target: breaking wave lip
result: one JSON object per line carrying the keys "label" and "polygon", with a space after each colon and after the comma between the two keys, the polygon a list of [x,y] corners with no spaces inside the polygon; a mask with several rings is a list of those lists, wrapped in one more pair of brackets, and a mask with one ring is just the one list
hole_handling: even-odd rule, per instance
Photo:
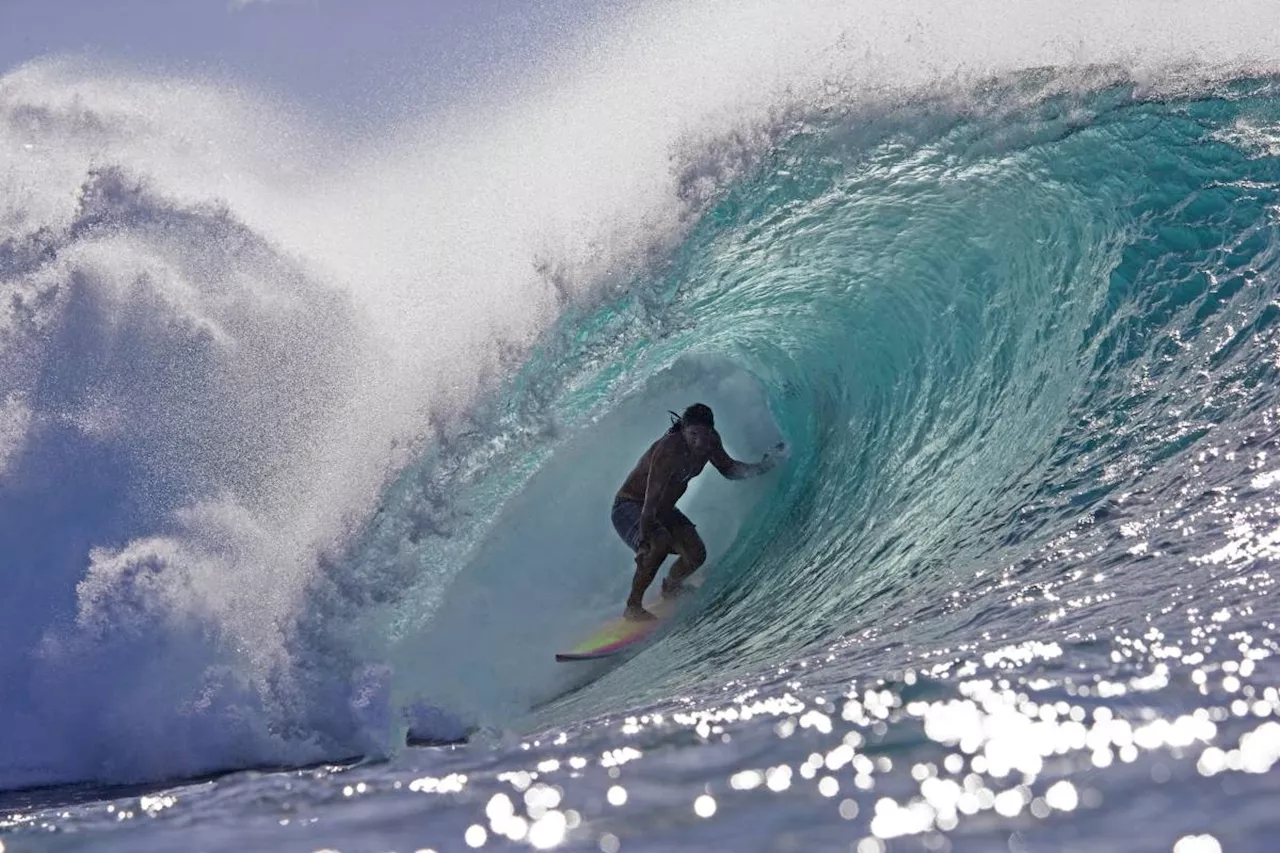
{"label": "breaking wave lip", "polygon": [[[589,442],[594,417],[656,394],[646,378],[680,374],[675,347],[688,344],[688,253],[717,228],[721,194],[760,175],[781,175],[775,152],[826,112],[888,110],[925,92],[962,115],[973,103],[970,77],[1051,62],[1067,42],[1003,41],[990,56],[944,39],[942,59],[921,59],[901,38],[858,71],[859,19],[833,3],[807,14],[712,4],[625,18],[606,45],[570,55],[512,100],[476,114],[461,109],[438,129],[402,128],[377,147],[327,161],[320,142],[295,157],[298,125],[266,105],[214,85],[116,74],[94,77],[73,64],[35,63],[0,79],[0,142],[27,158],[3,178],[7,206],[0,211],[0,268],[8,312],[0,318],[0,456],[5,466],[3,544],[27,560],[7,578],[15,592],[0,609],[7,649],[0,677],[31,688],[0,707],[0,725],[28,747],[12,757],[4,785],[59,779],[143,779],[386,749],[386,688],[406,701],[434,692],[406,649],[454,586],[457,569],[496,547],[484,523],[571,441]],[[703,354],[732,352],[729,373],[780,395],[745,407],[749,423],[812,439],[778,506],[799,506],[823,437],[779,388],[811,392],[768,360],[712,333]],[[1160,74],[1196,45],[1208,46],[1202,79],[1227,80],[1258,47],[1254,38],[1223,48],[1218,19],[1184,25],[1186,45],[1157,47],[1133,62],[1158,85],[1185,86],[1188,76]],[[1068,91],[1131,73],[1088,65],[1126,57],[1126,29],[1046,85]],[[595,322],[596,352],[539,348],[548,323]],[[625,374],[594,386],[573,357],[588,355]],[[1045,97],[1036,82],[1004,99],[1024,107]],[[515,369],[509,400],[482,396]],[[706,360],[687,388],[713,389]],[[399,656],[394,684],[384,685],[381,662]],[[750,47],[787,54],[771,69]],[[87,721],[71,709],[88,703],[104,709]],[[578,404],[571,419],[555,410],[566,395]],[[760,516],[743,507],[724,529]],[[802,401],[825,415],[820,394]],[[929,18],[926,36],[949,28]]]}

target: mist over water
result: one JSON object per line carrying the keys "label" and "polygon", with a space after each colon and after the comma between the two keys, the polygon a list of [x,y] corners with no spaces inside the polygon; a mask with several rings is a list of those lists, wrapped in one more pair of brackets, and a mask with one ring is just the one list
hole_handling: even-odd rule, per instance
{"label": "mist over water", "polygon": [[[0,77],[0,551],[6,554],[0,610],[1,786],[172,778],[212,770],[386,753],[403,737],[402,706],[431,708],[430,725],[504,730],[575,721],[685,694],[702,679],[765,670],[842,637],[897,637],[915,652],[1079,624],[1080,635],[1110,636],[1113,616],[1052,614],[1066,575],[1051,554],[1118,554],[1105,576],[1173,545],[1138,536],[1208,495],[1254,486],[1254,519],[1199,524],[1185,551],[1204,561],[1230,542],[1270,561],[1267,461],[1242,448],[1273,435],[1276,98],[1273,5],[1172,3],[1000,5],[709,3],[645,5],[552,50],[528,76],[364,140],[342,137],[299,109],[230,85],[49,58]],[[673,409],[696,398],[715,405],[730,452],[750,461],[783,436],[794,448],[789,467],[750,485],[701,480],[685,504],[711,546],[705,609],[660,647],[550,710],[528,710],[576,683],[550,657],[625,598],[629,558],[606,524],[612,491]],[[997,592],[1021,583],[1022,565],[1043,594],[1029,610]],[[913,655],[859,653],[858,667],[885,673]]]}

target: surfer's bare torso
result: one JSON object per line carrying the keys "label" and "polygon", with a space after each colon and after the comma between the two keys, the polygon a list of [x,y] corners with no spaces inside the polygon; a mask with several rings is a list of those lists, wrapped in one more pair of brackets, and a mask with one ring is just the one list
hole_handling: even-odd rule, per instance
{"label": "surfer's bare torso", "polygon": [[732,478],[735,463],[724,450],[719,435],[713,430],[709,430],[708,447],[700,452],[692,447],[681,433],[667,433],[652,444],[640,458],[617,493],[616,499],[632,501],[643,504],[652,501],[652,511],[656,512],[673,507],[686,491],[691,480],[700,474],[709,460],[724,476]]}

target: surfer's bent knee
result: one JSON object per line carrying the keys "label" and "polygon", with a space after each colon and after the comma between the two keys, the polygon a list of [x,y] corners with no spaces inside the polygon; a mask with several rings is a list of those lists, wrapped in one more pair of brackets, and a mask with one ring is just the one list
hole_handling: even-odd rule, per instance
{"label": "surfer's bent knee", "polygon": [[707,556],[705,546],[699,538],[695,545],[685,557],[689,564],[694,568],[700,567],[705,561]]}

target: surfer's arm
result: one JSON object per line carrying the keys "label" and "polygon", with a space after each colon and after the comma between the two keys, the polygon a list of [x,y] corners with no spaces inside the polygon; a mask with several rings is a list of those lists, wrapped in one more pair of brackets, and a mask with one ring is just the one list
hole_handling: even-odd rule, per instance
{"label": "surfer's arm", "polygon": [[736,460],[729,456],[725,451],[717,433],[715,446],[709,459],[711,463],[726,479],[735,480],[751,478],[765,473],[773,468],[785,450],[785,444],[777,445],[774,450],[764,454],[759,463],[748,463]]}

